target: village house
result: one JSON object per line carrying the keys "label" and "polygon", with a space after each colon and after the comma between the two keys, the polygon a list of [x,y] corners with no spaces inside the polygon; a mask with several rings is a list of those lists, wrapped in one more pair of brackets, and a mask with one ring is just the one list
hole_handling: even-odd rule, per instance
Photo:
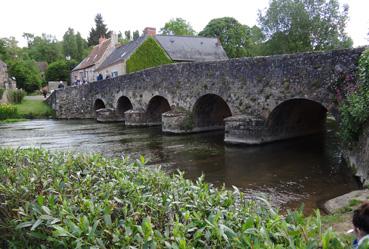
{"label": "village house", "polygon": [[[15,89],[16,87],[16,83],[14,79],[9,78],[7,66],[1,59],[0,61],[0,88],[5,89]],[[1,100],[1,95],[0,98]]]}
{"label": "village house", "polygon": [[147,27],[144,31],[142,36],[135,40],[125,45],[120,46],[114,49],[110,55],[95,69],[95,75],[101,74],[104,78],[111,77],[115,77],[119,75],[123,75],[127,73],[127,66],[126,64],[129,59],[140,46],[150,37],[154,38],[158,45],[164,50],[166,55],[171,61],[176,62],[212,61],[229,59],[226,54],[218,39],[216,38],[212,38],[192,36],[174,36],[156,35],[156,29]]}
{"label": "village house", "polygon": [[118,39],[116,34],[112,34],[111,38],[107,39],[102,36],[99,40],[99,44],[93,47],[93,48],[89,55],[72,70],[71,77],[71,83],[86,82],[92,82],[97,80],[98,73],[95,71],[101,64],[112,52],[115,48],[118,43]]}

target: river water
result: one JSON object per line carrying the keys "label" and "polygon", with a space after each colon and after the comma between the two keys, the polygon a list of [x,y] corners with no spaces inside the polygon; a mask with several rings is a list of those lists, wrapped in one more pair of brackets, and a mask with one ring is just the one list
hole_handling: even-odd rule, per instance
{"label": "river water", "polygon": [[226,146],[223,141],[224,132],[215,132],[176,136],[168,136],[162,135],[160,127],[142,128],[127,128],[120,124],[104,124],[93,121],[78,120],[68,121],[46,120],[35,120],[10,124],[0,124],[0,145],[12,147],[41,147],[52,150],[59,150],[86,153],[99,152],[107,156],[119,156],[123,155],[135,158],[142,154],[149,160],[149,164],[161,164],[163,169],[169,172],[173,172],[179,169],[185,172],[186,177],[194,179],[205,173],[205,180],[216,185],[235,186],[250,195],[261,195],[269,199],[276,205],[282,208],[296,208],[304,203],[306,213],[310,213],[314,208],[320,207],[324,201],[360,187],[357,180],[341,158],[334,129],[328,129],[326,134],[312,136],[259,146]]}

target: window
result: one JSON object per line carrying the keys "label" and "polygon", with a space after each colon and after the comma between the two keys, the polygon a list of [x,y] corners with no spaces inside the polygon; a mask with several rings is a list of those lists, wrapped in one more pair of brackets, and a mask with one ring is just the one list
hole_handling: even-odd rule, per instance
{"label": "window", "polygon": [[116,71],[114,71],[111,73],[112,77],[117,77],[118,76],[118,72]]}

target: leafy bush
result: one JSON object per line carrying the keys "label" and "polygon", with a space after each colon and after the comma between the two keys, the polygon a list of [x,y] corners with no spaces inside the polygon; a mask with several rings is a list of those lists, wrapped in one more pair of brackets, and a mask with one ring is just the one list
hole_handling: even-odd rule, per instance
{"label": "leafy bush", "polygon": [[361,56],[359,61],[358,70],[360,87],[353,90],[339,106],[340,116],[340,136],[342,140],[345,144],[351,144],[359,139],[359,137],[362,133],[363,127],[365,123],[369,117],[369,56],[369,50],[365,50]]}
{"label": "leafy bush", "polygon": [[7,97],[9,102],[12,103],[17,104],[21,103],[23,99],[26,95],[26,92],[24,90],[20,89],[9,89],[7,92]]}
{"label": "leafy bush", "polygon": [[70,75],[71,71],[78,63],[74,60],[66,61],[68,60],[59,60],[54,62],[49,65],[46,74],[46,80],[49,81],[65,81],[70,82]]}
{"label": "leafy bush", "polygon": [[14,105],[6,104],[0,104],[0,120],[8,119],[12,118],[16,118],[17,116],[17,109]]}
{"label": "leafy bush", "polygon": [[5,89],[4,88],[0,88],[0,100],[1,100],[3,95],[5,91]]}
{"label": "leafy bush", "polygon": [[339,249],[348,247],[330,230],[323,232],[319,212],[313,217],[305,218],[301,211],[289,212],[284,216],[280,215],[266,202],[261,199],[251,200],[236,188],[232,191],[215,188],[200,178],[195,182],[184,179],[183,174],[168,176],[159,169],[145,167],[143,157],[135,161],[125,158],[118,159],[106,158],[96,154],[88,156],[48,152],[40,149],[0,149],[0,235],[0,243],[13,248],[70,248],[256,248],[316,248],[320,246],[324,249],[331,248]]}
{"label": "leafy bush", "polygon": [[153,38],[149,37],[139,47],[131,56],[127,61],[126,68],[128,73],[139,71],[147,68],[159,66],[165,64],[169,64],[173,61],[168,57],[166,53],[160,46]]}
{"label": "leafy bush", "polygon": [[31,93],[32,92],[36,90],[39,90],[41,86],[42,80],[41,74],[34,61],[28,60],[23,60],[19,59],[19,60],[12,61],[9,65],[9,74],[14,77],[16,78],[17,87]]}
{"label": "leafy bush", "polygon": [[365,123],[369,117],[369,87],[363,85],[354,93],[348,96],[344,103],[340,107],[340,131],[339,133],[341,138],[344,143],[349,144],[358,140],[360,135],[362,134],[363,127]]}

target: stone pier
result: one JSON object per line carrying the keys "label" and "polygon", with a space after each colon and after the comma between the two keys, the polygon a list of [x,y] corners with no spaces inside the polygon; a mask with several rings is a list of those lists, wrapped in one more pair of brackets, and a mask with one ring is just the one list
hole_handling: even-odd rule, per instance
{"label": "stone pier", "polygon": [[254,145],[267,143],[310,135],[317,134],[325,131],[325,123],[322,122],[313,124],[308,122],[295,124],[285,124],[277,126],[272,124],[263,118],[244,115],[231,116],[225,120],[225,142],[229,144],[243,144]]}

